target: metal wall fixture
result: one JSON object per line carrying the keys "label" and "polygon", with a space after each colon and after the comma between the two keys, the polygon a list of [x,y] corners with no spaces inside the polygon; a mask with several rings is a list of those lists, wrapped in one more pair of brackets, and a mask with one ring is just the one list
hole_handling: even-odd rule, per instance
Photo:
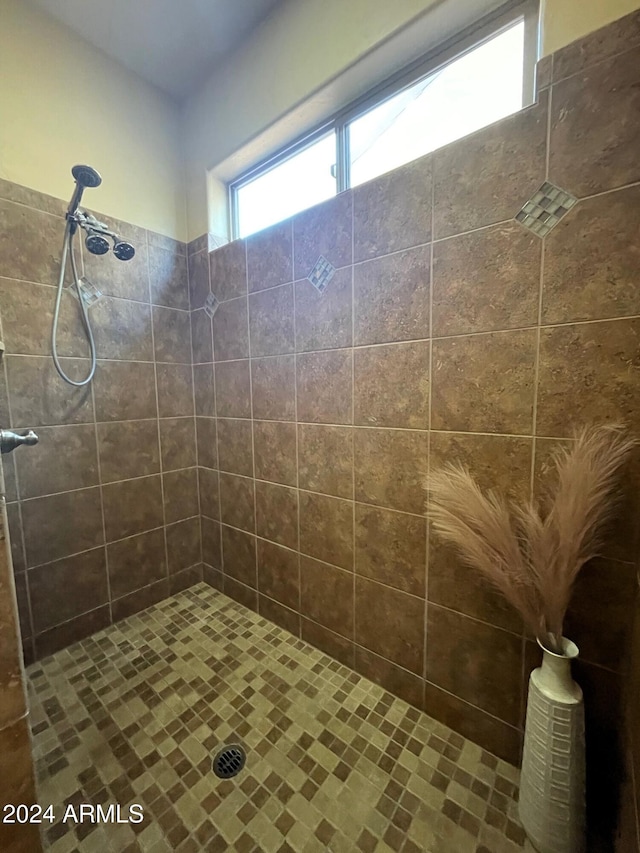
{"label": "metal wall fixture", "polygon": [[[96,347],[88,315],[88,301],[82,292],[92,285],[79,277],[73,247],[73,239],[79,227],[86,232],[85,245],[90,254],[101,255],[106,254],[111,248],[109,240],[113,243],[112,249],[116,258],[123,261],[129,260],[135,256],[135,248],[91,214],[79,208],[84,189],[99,187],[103,180],[98,172],[90,166],[79,164],[73,167],[71,171],[76,183],[74,191],[67,210],[59,279],[55,304],[52,329],[52,355],[56,369],[62,379],[71,385],[79,387],[86,385],[93,379],[96,367]],[[67,263],[69,257],[80,309],[82,323],[89,343],[91,364],[88,375],[83,380],[73,380],[65,373],[60,362],[57,349],[57,340],[60,309]]]}

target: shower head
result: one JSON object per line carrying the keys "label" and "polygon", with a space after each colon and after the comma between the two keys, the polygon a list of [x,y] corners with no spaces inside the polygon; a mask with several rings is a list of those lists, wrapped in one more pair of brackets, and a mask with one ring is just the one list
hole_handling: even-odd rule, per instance
{"label": "shower head", "polygon": [[116,258],[123,261],[127,261],[133,258],[135,254],[135,248],[129,243],[118,239],[114,244],[113,251]]}
{"label": "shower head", "polygon": [[71,168],[72,174],[77,183],[81,185],[84,188],[96,188],[102,183],[102,179],[100,175],[96,170],[89,166],[80,164],[78,164]]}
{"label": "shower head", "polygon": [[71,168],[72,174],[76,182],[76,186],[67,211],[67,215],[73,215],[77,209],[82,197],[83,192],[85,188],[94,188],[100,186],[102,179],[99,173],[91,167],[86,165],[78,164]]}
{"label": "shower head", "polygon": [[98,255],[102,255],[108,252],[110,247],[106,238],[100,234],[92,231],[90,231],[87,235],[85,242],[86,248],[91,254]]}

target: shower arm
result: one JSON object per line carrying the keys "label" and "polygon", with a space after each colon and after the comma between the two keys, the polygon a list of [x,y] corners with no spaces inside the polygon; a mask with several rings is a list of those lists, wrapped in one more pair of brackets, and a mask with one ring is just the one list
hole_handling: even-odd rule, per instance
{"label": "shower arm", "polygon": [[71,224],[72,230],[75,231],[78,225],[88,233],[93,233],[97,232],[110,237],[115,241],[120,239],[119,235],[112,231],[103,223],[96,219],[93,215],[78,208],[73,214],[67,214],[67,217]]}

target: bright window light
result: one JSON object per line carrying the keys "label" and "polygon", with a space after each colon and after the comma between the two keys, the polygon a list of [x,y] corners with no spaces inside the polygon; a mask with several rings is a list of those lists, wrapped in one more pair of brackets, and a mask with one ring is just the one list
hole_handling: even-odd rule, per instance
{"label": "bright window light", "polygon": [[355,186],[406,163],[521,109],[523,104],[524,22],[519,22],[426,78],[383,102],[348,125],[351,167],[351,186]]}
{"label": "bright window light", "polygon": [[236,201],[238,216],[239,237],[245,237],[291,216],[300,211],[336,195],[336,180],[334,176],[336,157],[335,133],[333,129],[329,134],[294,154],[283,162],[252,180],[238,187]]}

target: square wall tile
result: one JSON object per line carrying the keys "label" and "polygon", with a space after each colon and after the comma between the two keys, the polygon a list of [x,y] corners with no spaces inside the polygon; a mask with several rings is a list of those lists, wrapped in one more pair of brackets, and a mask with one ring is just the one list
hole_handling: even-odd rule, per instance
{"label": "square wall tile", "polygon": [[549,180],[581,197],[640,181],[640,166],[637,155],[637,118],[640,107],[638,50],[630,50],[554,85],[550,119]]}
{"label": "square wall tile", "polygon": [[428,155],[354,188],[354,261],[359,261],[430,242],[432,231],[432,157]]}
{"label": "square wall tile", "polygon": [[180,520],[199,515],[198,484],[197,469],[193,467],[186,469],[163,473],[163,485],[165,520],[167,524]]}
{"label": "square wall tile", "polygon": [[222,525],[222,538],[223,568],[225,574],[255,589],[257,585],[256,550],[256,537],[251,534]]}
{"label": "square wall tile", "polygon": [[251,360],[251,371],[253,410],[253,417],[262,420],[278,420],[291,421],[295,420],[295,360],[293,355],[283,355]]}
{"label": "square wall tile", "polygon": [[355,622],[355,639],[357,644],[419,675],[423,674],[425,621],[424,616],[425,604],[424,600],[361,577],[356,577]]}
{"label": "square wall tile", "polygon": [[353,502],[302,491],[299,493],[300,511],[300,552],[345,569],[353,570]]}
{"label": "square wall tile", "polygon": [[429,423],[429,365],[430,345],[428,341],[359,348],[354,351],[354,422],[361,425],[402,427],[427,430]]}
{"label": "square wall tile", "polygon": [[429,556],[428,595],[429,601],[451,610],[474,618],[516,634],[521,634],[523,628],[522,619],[498,591],[493,588],[476,569],[470,567],[463,562],[453,547],[440,539],[434,530],[429,531]]}
{"label": "square wall tile", "polygon": [[220,472],[220,509],[222,522],[233,527],[255,533],[255,494],[254,479]]}
{"label": "square wall tile", "polygon": [[354,609],[353,575],[349,572],[301,555],[300,562],[300,606],[302,615],[338,634],[349,639],[353,639]]}
{"label": "square wall tile", "polygon": [[[152,332],[151,310],[149,305],[111,297],[105,297],[96,303],[91,312],[92,324],[98,356],[103,359],[117,359],[135,361],[154,361],[154,352]],[[181,349],[188,354],[186,360],[190,359],[189,348],[189,333],[187,329],[187,343]],[[171,323],[167,323],[166,333],[172,333]],[[167,352],[163,346],[158,353],[164,356]],[[159,309],[170,313],[173,309]],[[158,330],[158,341],[161,341],[160,330]],[[186,321],[188,326],[188,314],[184,314]],[[175,360],[164,357],[158,360]]]}
{"label": "square wall tile", "polygon": [[166,576],[167,566],[164,530],[158,529],[127,538],[107,545],[110,589],[112,598],[119,598],[137,589],[158,581]]}
{"label": "square wall tile", "polygon": [[294,279],[304,279],[311,271],[320,255],[324,257],[336,268],[344,267],[352,263],[352,220],[353,192],[343,192],[328,200],[296,215],[293,220],[293,234],[295,261]]}
{"label": "square wall tile", "polygon": [[299,556],[296,552],[262,540],[258,540],[257,547],[258,575],[258,588],[261,593],[297,611],[299,607]]}
{"label": "square wall tile", "polygon": [[192,369],[190,365],[157,364],[156,368],[159,417],[193,416],[194,412],[194,403]]}
{"label": "square wall tile", "polygon": [[27,562],[28,566],[33,566],[54,561],[60,558],[91,549],[104,543],[100,489],[95,487],[29,500],[22,502],[22,514]]}
{"label": "square wall tile", "polygon": [[[95,379],[92,384],[96,403],[96,421],[118,421],[156,418],[158,414],[155,389],[154,368],[153,364],[130,362],[98,362]],[[162,365],[169,372],[176,369],[170,365]],[[158,384],[160,384],[160,379],[158,374]]]}
{"label": "square wall tile", "polygon": [[431,246],[413,249],[354,266],[354,345],[361,345],[428,338],[430,334],[429,319],[429,295]]}
{"label": "square wall tile", "polygon": [[152,303],[168,307],[189,310],[190,306],[189,301],[187,257],[160,247],[148,246],[149,272]]}
{"label": "square wall tile", "polygon": [[355,528],[355,573],[424,598],[426,574],[426,518],[356,503]]}
{"label": "square wall tile", "polygon": [[168,524],[165,532],[166,538],[169,575],[171,575],[201,562],[200,518],[191,518],[186,520],[182,520],[174,524]]}
{"label": "square wall tile", "polygon": [[209,261],[207,249],[188,256],[188,276],[190,307],[192,311],[203,307],[205,300],[210,290],[209,273]]}
{"label": "square wall tile", "polygon": [[246,242],[247,250],[247,265],[248,287],[250,294],[259,291],[292,281],[293,277],[292,260],[292,225],[291,220],[286,220],[249,237]]}
{"label": "square wall tile", "polygon": [[542,243],[538,237],[526,231],[517,224],[507,223],[434,243],[433,274],[433,336],[441,336],[524,327],[537,324],[540,282],[540,267]]}
{"label": "square wall tile", "polygon": [[195,421],[192,417],[161,419],[159,422],[162,465],[163,471],[167,471],[196,466],[196,442]]}
{"label": "square wall tile", "polygon": [[255,484],[256,502],[256,524],[258,536],[267,539],[291,549],[298,549],[298,493],[296,489],[272,483],[257,480]]}
{"label": "square wall tile", "polygon": [[200,511],[202,515],[215,520],[220,519],[219,482],[219,472],[210,469],[202,467],[198,469],[198,481],[199,489]]}
{"label": "square wall tile", "polygon": [[623,317],[640,314],[640,291],[637,286],[638,252],[636,236],[638,231],[637,212],[640,207],[640,186],[626,189],[582,201],[562,220],[545,241],[545,255],[542,317],[545,324]]}
{"label": "square wall tile", "polygon": [[[12,426],[17,427],[25,424],[50,425],[91,422],[95,419],[90,389],[69,386],[58,375],[50,357],[7,356],[5,360],[12,419]],[[62,368],[73,378],[80,379],[87,375],[90,362],[78,359],[61,359]],[[155,401],[142,391],[141,394],[128,401],[129,408],[142,409],[155,412]],[[100,364],[94,386],[100,387],[102,366]],[[108,398],[115,396],[113,386],[109,382],[108,387]],[[153,371],[153,365],[140,365],[141,373],[149,368]]]}
{"label": "square wall tile", "polygon": [[213,331],[212,320],[208,315],[204,309],[199,309],[192,312],[190,316],[191,332],[191,357],[194,364],[208,363],[213,361]]}
{"label": "square wall tile", "polygon": [[348,267],[336,271],[322,294],[306,279],[295,282],[295,322],[296,348],[298,352],[347,347],[352,345],[352,289],[353,267]]}
{"label": "square wall tile", "polygon": [[332,351],[302,354],[297,357],[296,370],[298,418],[299,422],[309,422],[343,424],[351,424],[353,416],[352,395],[353,382],[352,377],[352,350],[333,350]]}
{"label": "square wall tile", "polygon": [[624,422],[636,433],[640,428],[640,387],[637,380],[637,371],[640,364],[640,319],[620,320],[546,328],[541,330],[538,403],[537,412],[537,433],[543,436],[570,437],[574,428],[590,422]]}
{"label": "square wall tile", "polygon": [[[102,482],[106,483],[159,473],[160,469],[160,457],[157,420],[132,421],[104,423],[97,425],[99,461]],[[79,456],[76,463],[79,467],[83,467]]]}
{"label": "square wall tile", "polygon": [[431,388],[431,429],[497,433],[532,434],[536,341],[536,330],[511,331],[437,340],[433,341]]}
{"label": "square wall tile", "polygon": [[257,479],[266,480],[292,486],[297,485],[296,455],[296,426],[292,423],[269,421],[253,421],[254,450],[255,454],[255,475]]}
{"label": "square wall tile", "polygon": [[105,531],[108,542],[117,540],[155,528],[161,527],[164,523],[161,479],[159,475],[147,477],[106,485],[102,489],[104,512]]}
{"label": "square wall tile", "polygon": [[352,428],[348,427],[314,424],[298,424],[298,465],[299,487],[306,490],[349,499],[353,499],[353,439]]}
{"label": "square wall tile", "polygon": [[104,546],[81,554],[31,569],[28,574],[29,594],[34,630],[37,635],[54,626],[107,603],[109,594]]}
{"label": "square wall tile", "polygon": [[521,704],[521,693],[512,687],[517,683],[522,667],[522,642],[521,638],[500,629],[452,612],[430,603],[427,612],[427,628],[429,640],[427,647],[427,680],[513,726],[520,725]]}
{"label": "square wall tile", "polygon": [[293,284],[288,284],[256,294],[252,294],[249,298],[249,322],[251,353],[252,357],[294,352],[294,329]]}
{"label": "square wall tile", "polygon": [[195,414],[198,416],[213,417],[216,415],[215,402],[214,364],[194,364],[193,369],[194,393]]}
{"label": "square wall tile", "polygon": [[248,321],[248,305],[246,297],[240,297],[220,304],[213,318],[213,335],[215,360],[220,361],[247,358],[249,354]]}
{"label": "square wall tile", "polygon": [[503,221],[512,219],[523,204],[545,179],[545,166],[548,92],[541,92],[538,103],[443,147],[434,154],[434,239],[439,239]]}
{"label": "square wall tile", "polygon": [[245,296],[247,292],[246,247],[244,240],[236,240],[217,249],[209,254],[210,277],[211,289],[220,301],[225,301],[236,297]]}
{"label": "square wall tile", "polygon": [[427,470],[427,458],[428,438],[426,432],[385,429],[355,428],[354,434],[355,497],[357,501],[395,509],[420,515],[424,513],[425,495],[422,482]]}
{"label": "square wall tile", "polygon": [[429,465],[430,471],[436,470],[448,463],[455,463],[468,468],[482,490],[493,489],[517,499],[528,499],[530,492],[531,466],[533,447],[533,439],[498,435],[477,435],[465,433],[441,432],[433,431],[430,437],[430,454]]}
{"label": "square wall tile", "polygon": [[220,470],[247,476],[253,476],[252,424],[250,420],[231,420],[218,418],[217,425],[218,460]]}
{"label": "square wall tile", "polygon": [[57,427],[38,427],[39,444],[29,448],[27,453],[15,454],[14,460],[21,486],[21,499],[29,498],[98,485],[98,464],[96,446],[95,429],[93,425],[68,425]]}
{"label": "square wall tile", "polygon": [[191,345],[191,316],[189,312],[163,307],[153,306],[153,326],[155,357],[156,361],[183,363],[191,363],[192,358]]}
{"label": "square wall tile", "polygon": [[222,569],[221,532],[221,526],[218,522],[202,516],[201,521],[202,551],[203,561],[205,565],[218,569]]}
{"label": "square wall tile", "polygon": [[218,461],[217,438],[217,421],[213,418],[199,417],[195,419],[196,425],[196,446],[197,464],[209,468],[216,469],[219,465]]}
{"label": "square wall tile", "polygon": [[216,363],[215,368],[216,400],[216,408],[217,416],[223,418],[251,418],[251,388],[250,363],[248,359]]}

